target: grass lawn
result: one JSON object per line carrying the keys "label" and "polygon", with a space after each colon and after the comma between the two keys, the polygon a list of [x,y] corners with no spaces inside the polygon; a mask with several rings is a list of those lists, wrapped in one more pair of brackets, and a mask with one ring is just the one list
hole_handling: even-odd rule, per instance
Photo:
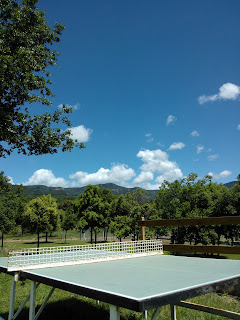
{"label": "grass lawn", "polygon": [[[94,300],[80,296],[56,288],[49,302],[45,308],[39,319],[75,320],[80,319],[109,319],[109,305],[102,302],[98,303]],[[193,302],[218,308],[240,313],[240,298],[225,294],[211,293],[189,300]],[[11,276],[1,273],[0,276],[0,316],[7,319],[8,315],[11,284]],[[204,313],[188,309],[177,307],[177,320],[224,320],[225,318]],[[0,249],[0,256],[6,256],[8,249],[17,248],[36,248],[36,240],[29,241],[29,238],[25,238],[20,241],[10,241],[10,239],[4,243],[4,249]],[[17,283],[16,296],[16,307],[17,309],[29,293],[30,285],[30,281],[20,281]],[[36,302],[37,308],[42,304],[50,289],[50,287],[41,284],[37,290]],[[138,320],[142,319],[142,315],[125,309],[121,309],[121,320]],[[163,306],[159,314],[158,319],[162,319],[166,320],[171,319],[169,306]],[[41,242],[40,246],[58,246],[65,245],[64,241],[52,239],[50,238],[48,243]],[[17,319],[22,320],[28,318],[28,309],[29,303]],[[86,242],[75,240],[68,240],[66,245],[85,244]],[[224,255],[223,258],[232,259],[240,259],[240,255]],[[153,310],[147,313],[152,317]]]}

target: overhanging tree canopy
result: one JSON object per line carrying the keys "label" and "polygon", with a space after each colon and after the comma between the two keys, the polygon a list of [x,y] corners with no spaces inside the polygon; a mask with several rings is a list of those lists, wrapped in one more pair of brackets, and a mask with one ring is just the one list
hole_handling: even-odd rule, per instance
{"label": "overhanging tree canopy", "polygon": [[71,139],[71,133],[69,130],[63,131],[55,125],[51,125],[62,123],[68,126],[71,125],[66,114],[70,113],[72,109],[64,107],[62,111],[57,111],[52,114],[48,113],[32,116],[27,108],[27,104],[35,102],[39,102],[45,105],[51,105],[49,97],[54,96],[49,87],[50,82],[49,77],[48,67],[56,65],[57,56],[60,54],[50,48],[55,42],[59,42],[64,26],[56,23],[52,30],[46,23],[44,15],[44,11],[40,11],[37,7],[38,0],[22,0],[22,2],[15,0],[0,0],[0,158],[10,154],[15,149],[20,153],[31,155],[32,154],[38,155],[49,153],[56,153],[59,147],[63,151],[70,151],[75,145],[81,148],[85,145]]}

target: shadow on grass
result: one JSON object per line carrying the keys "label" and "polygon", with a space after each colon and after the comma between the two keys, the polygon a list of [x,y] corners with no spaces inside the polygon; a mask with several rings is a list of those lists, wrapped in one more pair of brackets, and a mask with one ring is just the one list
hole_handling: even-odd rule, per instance
{"label": "shadow on grass", "polygon": [[[65,319],[72,320],[83,319],[81,320],[88,319],[100,319],[105,320],[109,319],[109,311],[100,306],[85,302],[74,298],[68,299],[56,302],[49,302],[40,315],[39,319],[49,320],[56,319],[61,320]],[[20,314],[17,319],[22,320],[28,319],[28,315],[29,309],[25,307]],[[7,319],[8,314],[3,314],[4,319]],[[36,313],[38,310],[39,306],[37,306]]]}
{"label": "shadow on grass", "polygon": [[[109,308],[108,304],[101,303],[98,305],[94,300],[86,301],[74,298],[67,299],[55,302],[49,302],[44,309],[40,315],[39,320],[50,320],[54,319],[61,320],[80,320],[78,319],[85,320],[94,319],[105,320],[109,320]],[[135,313],[129,312],[123,312],[125,314],[121,315],[121,320],[136,320],[140,318]],[[20,320],[24,320],[28,319],[29,315],[29,308],[24,308],[20,314],[17,319]],[[1,315],[6,319],[8,318],[8,314]],[[40,306],[36,306],[36,314],[37,312]]]}
{"label": "shadow on grass", "polygon": [[193,257],[206,258],[223,259],[227,259],[227,257],[225,256],[214,254],[203,254],[205,253],[200,254],[188,253],[183,253],[169,252],[170,255],[178,256]]}
{"label": "shadow on grass", "polygon": [[[32,245],[33,244],[37,246],[37,241],[30,241],[32,242],[29,241],[27,242],[23,242],[23,244],[28,245]],[[48,242],[44,241],[42,243],[42,240],[39,244],[40,246],[43,245],[55,243],[56,242],[50,241],[46,241]]]}

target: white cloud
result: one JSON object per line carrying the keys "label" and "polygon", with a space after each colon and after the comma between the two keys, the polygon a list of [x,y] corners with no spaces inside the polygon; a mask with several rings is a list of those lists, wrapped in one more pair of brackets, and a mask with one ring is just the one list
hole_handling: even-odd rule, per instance
{"label": "white cloud", "polygon": [[120,165],[113,165],[110,169],[100,168],[97,172],[88,174],[90,173],[79,171],[75,173],[70,175],[70,179],[77,180],[72,182],[72,186],[76,187],[77,186],[84,186],[90,184],[94,184],[115,183],[121,185],[123,185],[125,182],[130,180],[136,175],[133,169],[123,164],[118,164]]}
{"label": "white cloud", "polygon": [[145,137],[149,138],[145,141],[148,142],[153,142],[154,140],[154,138],[153,138],[151,133],[147,133],[146,135],[145,133]]}
{"label": "white cloud", "polygon": [[138,152],[137,157],[141,159],[143,163],[140,167],[140,171],[137,177],[134,169],[133,169],[124,164],[113,164],[110,169],[106,168],[100,168],[97,172],[90,173],[82,171],[78,171],[70,175],[68,181],[61,177],[56,177],[51,170],[44,169],[40,169],[34,172],[34,174],[30,177],[28,181],[23,183],[25,185],[43,185],[57,187],[78,187],[85,186],[89,184],[94,184],[115,183],[115,184],[127,187],[141,187],[148,190],[157,190],[164,180],[171,181],[181,178],[183,175],[181,170],[178,166],[176,162],[170,161],[167,153],[159,149],[155,150],[142,150]]}
{"label": "white cloud", "polygon": [[14,185],[13,178],[9,176],[6,177],[10,180],[8,182],[13,185]]}
{"label": "white cloud", "polygon": [[209,161],[213,161],[217,159],[218,157],[219,159],[219,155],[217,154],[213,154],[215,155],[209,155],[208,158]]}
{"label": "white cloud", "polygon": [[150,172],[159,174],[160,173],[161,175],[157,177],[155,181],[157,182],[159,186],[164,180],[173,181],[182,177],[182,175],[183,175],[176,162],[169,161],[168,158],[168,154],[165,152],[159,149],[156,150],[142,150],[138,152],[137,157],[142,159],[141,160],[144,162],[140,169],[145,172]]}
{"label": "white cloud", "polygon": [[166,123],[167,126],[172,123],[173,124],[177,119],[175,116],[171,115],[170,114],[167,118]]}
{"label": "white cloud", "polygon": [[23,185],[42,185],[56,187],[66,187],[68,186],[68,182],[63,178],[56,178],[52,171],[50,170],[44,169],[40,169],[36,171],[35,171],[33,175],[30,177],[28,181],[23,183]]}
{"label": "white cloud", "polygon": [[155,181],[156,182],[160,185],[161,184],[165,181],[163,180],[169,181],[171,182],[181,178],[183,177],[182,171],[177,167],[175,168],[171,168],[173,169],[166,172],[162,175],[157,177]]}
{"label": "white cloud", "polygon": [[169,148],[168,150],[180,150],[185,147],[185,144],[182,142],[174,142]]}
{"label": "white cloud", "polygon": [[82,125],[79,126],[66,129],[72,132],[70,137],[74,140],[78,140],[78,142],[88,142],[90,138],[90,136],[93,131],[92,129],[86,128]]}
{"label": "white cloud", "polygon": [[72,108],[74,110],[78,110],[80,105],[79,103],[74,104],[76,105],[64,104],[62,104],[58,105],[58,108],[62,110],[63,106],[64,105],[68,108]]}
{"label": "white cloud", "polygon": [[203,95],[198,98],[198,102],[201,104],[203,104],[210,101],[225,100],[235,100],[239,98],[240,96],[240,86],[230,83],[224,83],[219,89],[219,93],[217,94],[211,95],[209,96]]}
{"label": "white cloud", "polygon": [[196,137],[201,135],[199,134],[198,131],[195,130],[191,132],[191,136]]}
{"label": "white cloud", "polygon": [[225,170],[223,171],[219,174],[215,174],[211,172],[208,173],[208,175],[213,177],[215,179],[220,179],[225,178],[231,175],[232,173],[232,172],[228,170]]}
{"label": "white cloud", "polygon": [[201,153],[204,149],[204,146],[200,145],[198,145],[197,148],[197,154]]}
{"label": "white cloud", "polygon": [[150,181],[154,179],[154,174],[152,172],[148,171],[142,171],[133,181],[133,185],[137,185],[145,183]]}
{"label": "white cloud", "polygon": [[238,130],[240,130],[240,124],[238,124],[237,129]]}

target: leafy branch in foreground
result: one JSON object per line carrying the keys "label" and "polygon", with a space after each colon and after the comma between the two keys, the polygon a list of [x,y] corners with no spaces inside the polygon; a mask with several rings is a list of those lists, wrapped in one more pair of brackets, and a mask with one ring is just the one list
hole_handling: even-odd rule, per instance
{"label": "leafy branch in foreground", "polygon": [[63,107],[62,111],[56,111],[54,114],[46,113],[39,116],[30,114],[27,108],[25,107],[27,103],[39,102],[45,105],[51,105],[49,97],[55,96],[49,87],[50,81],[50,74],[47,70],[48,66],[55,66],[59,53],[49,48],[56,42],[60,42],[60,37],[65,27],[57,22],[52,29],[47,25],[45,18],[45,12],[39,10],[37,6],[38,0],[24,0],[20,3],[16,0],[0,0],[0,142],[0,157],[4,157],[11,154],[15,148],[18,153],[39,155],[49,153],[56,153],[59,147],[63,151],[69,151],[74,147],[79,147],[83,149],[84,145],[76,140],[71,139],[71,131],[67,130],[63,131],[55,127],[55,124],[63,123],[64,125],[71,126],[70,122],[67,115],[72,112],[71,108]]}

